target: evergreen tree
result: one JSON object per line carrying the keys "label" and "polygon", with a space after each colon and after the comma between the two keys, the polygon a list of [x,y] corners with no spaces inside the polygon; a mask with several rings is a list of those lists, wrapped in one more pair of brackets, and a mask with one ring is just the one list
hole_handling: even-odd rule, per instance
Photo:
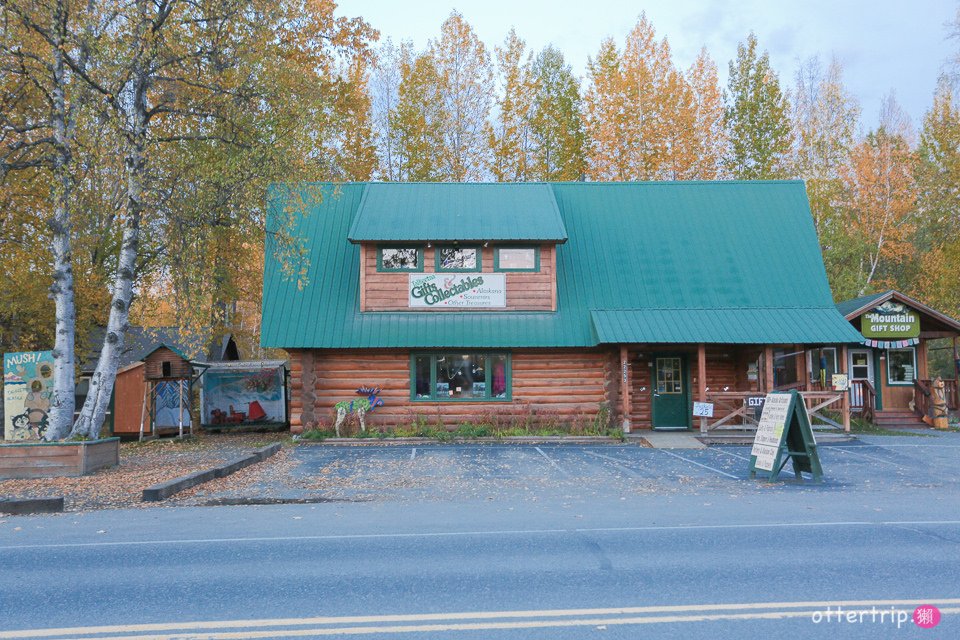
{"label": "evergreen tree", "polygon": [[734,179],[776,179],[787,177],[792,140],[788,101],[782,90],[777,76],[771,68],[767,52],[759,53],[757,38],[752,32],[744,43],[739,44],[736,60],[730,62],[725,120],[729,139],[729,149],[725,164],[728,172]]}
{"label": "evergreen tree", "polygon": [[586,169],[582,106],[578,82],[560,51],[552,46],[547,46],[533,61],[531,71],[535,92],[532,102],[529,126],[531,137],[530,179],[544,181],[578,180]]}

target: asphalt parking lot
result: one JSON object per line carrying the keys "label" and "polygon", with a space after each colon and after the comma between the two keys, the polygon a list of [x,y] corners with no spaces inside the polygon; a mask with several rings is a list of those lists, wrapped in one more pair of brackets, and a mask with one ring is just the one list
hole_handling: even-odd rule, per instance
{"label": "asphalt parking lot", "polygon": [[275,469],[263,469],[246,480],[212,486],[176,500],[181,504],[228,504],[254,502],[359,502],[495,500],[504,496],[522,500],[579,499],[719,492],[741,494],[776,491],[841,493],[906,491],[920,488],[956,490],[960,484],[957,472],[960,455],[960,434],[950,433],[918,437],[867,436],[847,443],[822,444],[818,447],[825,476],[824,483],[794,483],[789,463],[782,476],[784,481],[772,483],[749,477],[750,446],[715,445],[705,449],[651,449],[632,444],[456,444],[335,446],[325,445],[301,445],[290,451],[285,464]]}

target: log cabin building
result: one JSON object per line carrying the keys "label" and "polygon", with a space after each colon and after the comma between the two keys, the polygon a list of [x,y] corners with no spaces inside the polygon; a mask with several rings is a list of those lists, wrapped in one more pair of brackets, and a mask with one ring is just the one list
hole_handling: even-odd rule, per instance
{"label": "log cabin building", "polygon": [[[935,374],[930,364],[930,346],[932,341],[939,341],[950,356],[942,374],[947,409],[956,412],[960,407],[957,378],[960,373],[960,355],[958,349],[960,322],[898,291],[890,290],[841,302],[836,307],[864,337],[861,343],[849,347],[847,367],[850,373],[851,408],[871,421],[883,426],[920,426],[931,414],[931,392]],[[825,354],[831,359],[827,366],[835,365],[836,352]]]}
{"label": "log cabin building", "polygon": [[[810,409],[836,427],[849,426],[849,395],[811,384],[810,356],[831,348],[840,354],[838,369],[846,372],[847,344],[861,344],[864,338],[837,310],[831,296],[803,183],[794,181],[727,182],[442,184],[432,183],[356,183],[293,188],[275,186],[269,198],[261,345],[287,350],[291,365],[291,427],[294,432],[333,421],[335,403],[357,397],[358,389],[378,389],[383,404],[367,415],[367,424],[385,429],[423,419],[448,425],[480,420],[570,422],[608,415],[626,430],[748,427],[757,423],[756,399],[770,389],[801,388]],[[714,415],[693,417],[693,402],[709,403]]]}

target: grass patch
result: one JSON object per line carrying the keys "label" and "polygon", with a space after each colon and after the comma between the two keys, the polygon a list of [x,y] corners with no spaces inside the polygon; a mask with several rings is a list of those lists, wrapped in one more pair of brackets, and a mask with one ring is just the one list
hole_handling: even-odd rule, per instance
{"label": "grass patch", "polygon": [[[391,428],[375,427],[360,432],[359,426],[348,420],[341,430],[341,437],[361,439],[427,438],[443,442],[484,438],[500,439],[509,437],[602,436],[624,441],[623,431],[613,424],[609,410],[605,405],[601,405],[596,414],[563,420],[558,416],[543,412],[539,413],[529,410],[509,415],[498,412],[492,412],[477,419],[464,421],[454,427],[445,426],[441,415],[429,416],[419,413],[411,414],[408,422]],[[308,429],[298,436],[300,440],[322,441],[335,436],[334,430],[321,423],[314,428]]]}
{"label": "grass patch", "polygon": [[851,422],[850,434],[863,435],[890,436],[931,437],[932,434],[911,431],[893,430],[884,428],[858,417],[852,417]]}

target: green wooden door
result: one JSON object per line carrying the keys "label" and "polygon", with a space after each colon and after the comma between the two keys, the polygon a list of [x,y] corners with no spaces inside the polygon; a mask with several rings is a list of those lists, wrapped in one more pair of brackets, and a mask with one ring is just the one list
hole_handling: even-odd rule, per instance
{"label": "green wooden door", "polygon": [[654,429],[689,429],[689,399],[686,358],[682,355],[670,354],[655,354],[654,359],[652,386],[653,391],[652,412],[652,421]]}

